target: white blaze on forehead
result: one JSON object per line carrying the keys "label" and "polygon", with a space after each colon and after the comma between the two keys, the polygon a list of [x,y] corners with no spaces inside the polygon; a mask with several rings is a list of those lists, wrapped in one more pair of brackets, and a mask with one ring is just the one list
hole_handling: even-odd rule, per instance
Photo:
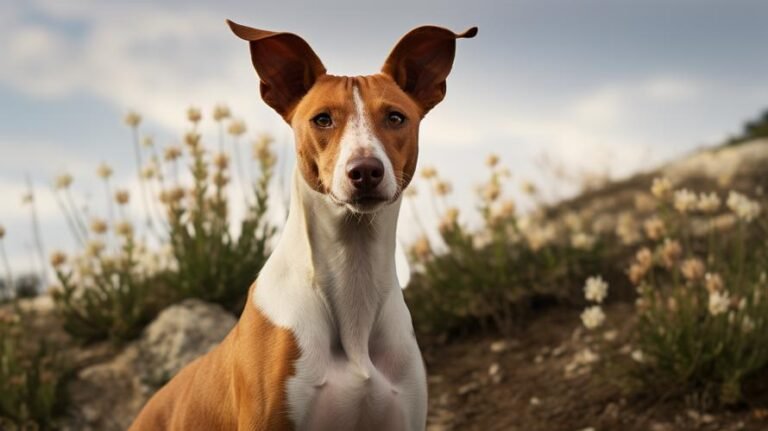
{"label": "white blaze on forehead", "polygon": [[392,198],[396,193],[397,187],[392,164],[386,153],[383,145],[376,135],[368,116],[358,87],[354,85],[352,94],[355,110],[353,114],[348,117],[340,143],[339,155],[334,170],[332,189],[334,195],[343,200],[348,199],[355,190],[347,177],[346,167],[349,160],[359,157],[374,157],[380,160],[384,166],[384,177],[379,187],[382,195]]}

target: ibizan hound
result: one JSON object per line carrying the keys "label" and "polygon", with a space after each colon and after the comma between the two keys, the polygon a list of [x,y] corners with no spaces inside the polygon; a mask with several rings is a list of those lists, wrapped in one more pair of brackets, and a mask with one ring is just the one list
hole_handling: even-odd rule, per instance
{"label": "ibizan hound", "polygon": [[353,77],[331,76],[307,43],[295,34],[257,30],[228,21],[233,33],[249,42],[252,61],[260,80],[261,96],[294,130],[298,163],[293,176],[289,215],[280,240],[249,292],[249,299],[238,323],[218,347],[187,366],[148,402],[130,430],[379,430],[424,430],[427,412],[427,388],[423,362],[395,271],[396,226],[402,194],[414,174],[417,161],[419,124],[424,115],[444,98],[447,78],[454,60],[456,39],[476,36],[476,27],[460,34],[434,26],[419,27],[406,34],[393,49],[379,74]]}

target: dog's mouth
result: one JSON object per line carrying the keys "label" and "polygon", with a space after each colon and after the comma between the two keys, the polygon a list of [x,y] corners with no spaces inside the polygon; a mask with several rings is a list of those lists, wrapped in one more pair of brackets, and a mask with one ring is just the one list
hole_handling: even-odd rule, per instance
{"label": "dog's mouth", "polygon": [[328,194],[333,202],[338,205],[347,207],[351,211],[357,213],[371,213],[376,211],[393,201],[394,199],[378,194],[355,193],[347,199],[340,199],[332,194]]}

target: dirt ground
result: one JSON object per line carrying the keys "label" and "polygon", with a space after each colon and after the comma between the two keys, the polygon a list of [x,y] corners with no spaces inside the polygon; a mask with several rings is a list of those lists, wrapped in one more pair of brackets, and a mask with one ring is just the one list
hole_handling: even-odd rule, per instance
{"label": "dirt ground", "polygon": [[[751,406],[729,411],[700,412],[681,402],[663,402],[639,396],[626,397],[619,385],[602,379],[592,370],[600,362],[588,363],[590,359],[578,354],[604,332],[589,334],[580,328],[578,310],[550,309],[537,317],[531,325],[513,337],[486,335],[469,336],[447,342],[439,340],[421,340],[428,371],[430,396],[428,430],[521,430],[530,431],[627,430],[660,431],[695,430],[768,430],[768,411],[765,405]],[[609,320],[619,321],[630,312],[627,305],[615,305],[608,308]]]}

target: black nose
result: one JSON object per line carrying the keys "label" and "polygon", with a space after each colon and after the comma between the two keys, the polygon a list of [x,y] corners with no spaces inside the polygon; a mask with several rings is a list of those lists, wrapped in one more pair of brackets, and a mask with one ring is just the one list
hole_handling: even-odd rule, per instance
{"label": "black nose", "polygon": [[384,165],[380,160],[374,157],[362,157],[350,160],[347,164],[346,168],[348,178],[356,189],[360,191],[371,191],[377,187],[382,181],[384,174]]}

